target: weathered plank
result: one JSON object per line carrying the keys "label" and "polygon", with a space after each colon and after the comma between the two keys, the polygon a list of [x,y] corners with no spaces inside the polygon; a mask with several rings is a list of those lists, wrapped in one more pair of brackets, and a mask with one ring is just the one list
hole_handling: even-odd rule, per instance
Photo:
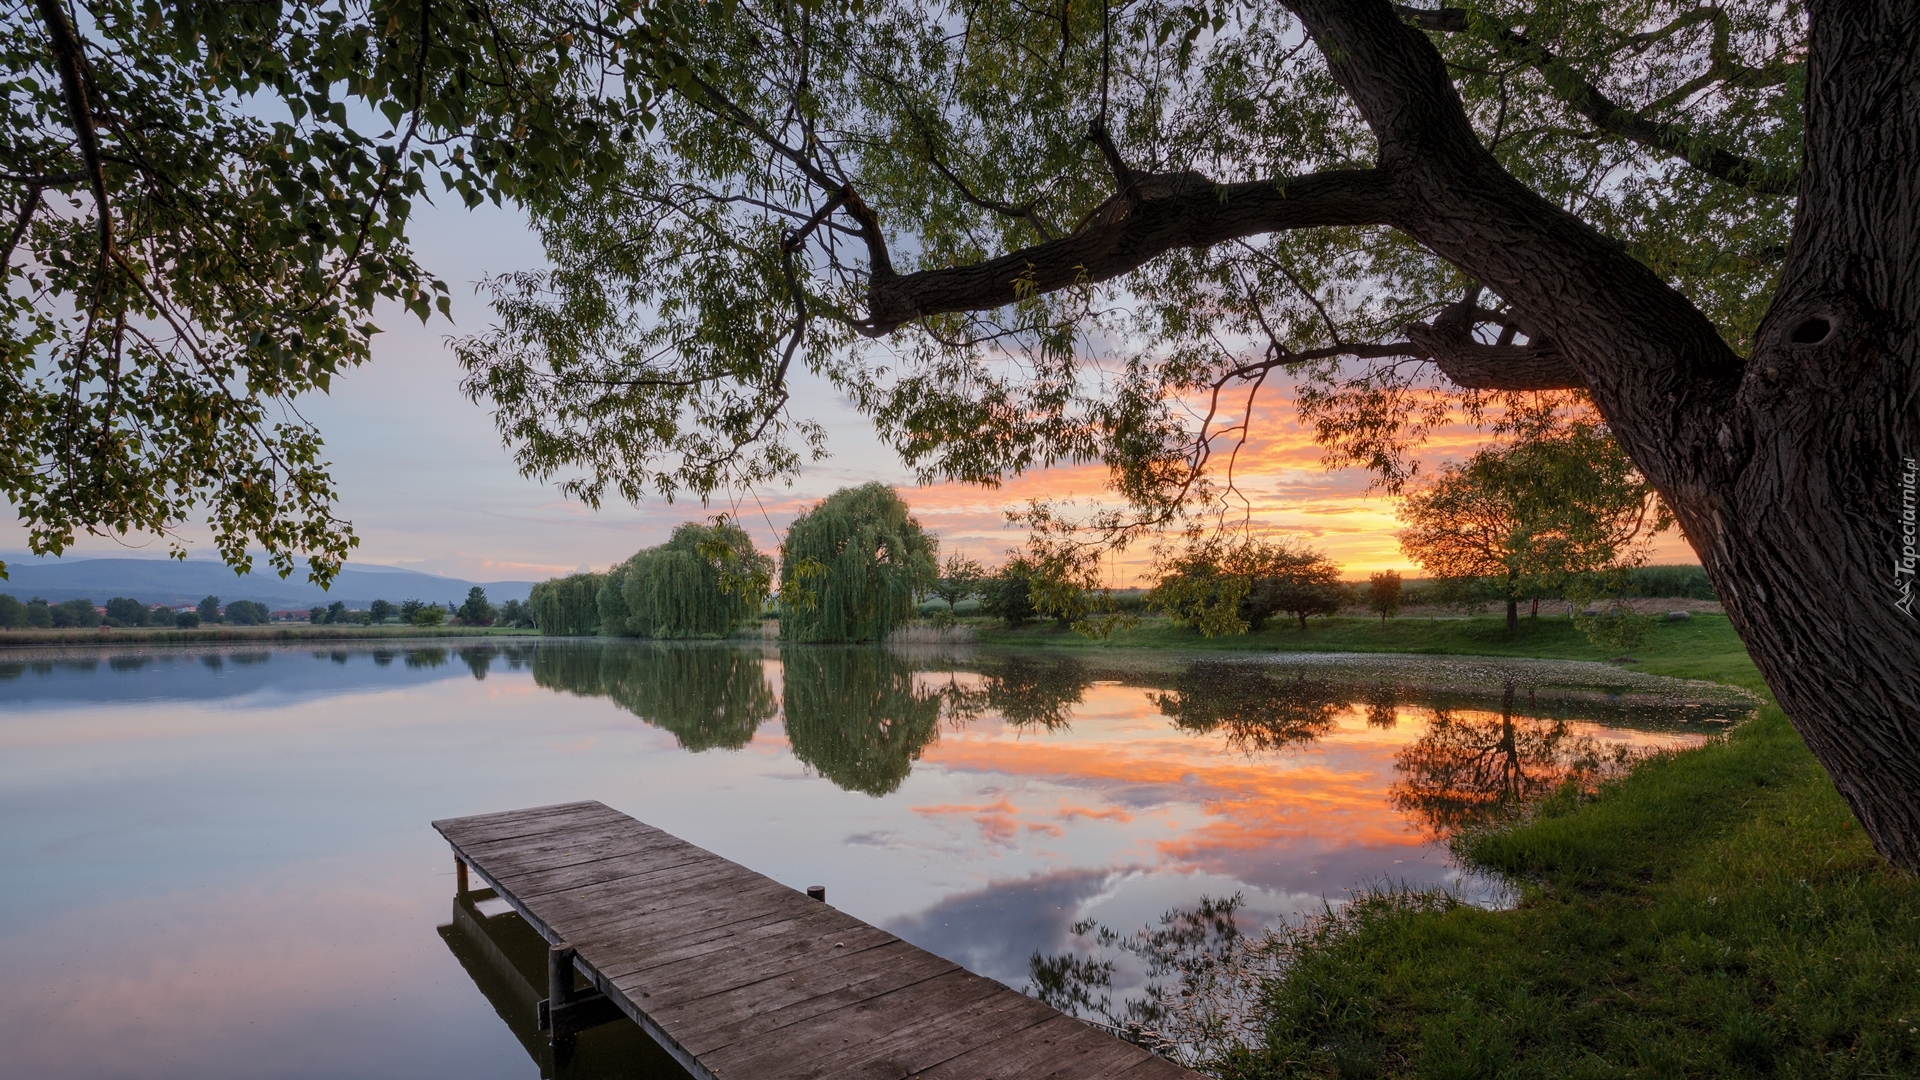
{"label": "weathered plank", "polygon": [[728,1080],[905,1080],[1080,1080],[1124,1076],[1131,1080],[1178,1080],[1196,1075],[785,886],[594,801],[433,822],[464,862],[551,942],[572,947],[577,970],[696,1076]]}

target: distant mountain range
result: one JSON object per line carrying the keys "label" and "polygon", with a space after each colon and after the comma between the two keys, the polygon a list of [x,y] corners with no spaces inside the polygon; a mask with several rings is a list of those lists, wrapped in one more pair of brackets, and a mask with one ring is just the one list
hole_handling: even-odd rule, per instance
{"label": "distant mountain range", "polygon": [[299,572],[283,580],[270,571],[238,576],[222,563],[199,559],[184,561],[144,558],[46,559],[6,552],[8,580],[0,580],[0,591],[24,601],[37,597],[53,602],[82,598],[101,604],[114,597],[128,597],[149,604],[194,604],[207,595],[218,595],[223,603],[241,599],[260,602],[272,609],[306,608],[342,600],[349,608],[364,609],[376,598],[398,603],[407,599],[459,604],[474,585],[481,585],[492,603],[527,599],[533,581],[476,582],[383,566],[344,567],[329,590],[322,591]]}

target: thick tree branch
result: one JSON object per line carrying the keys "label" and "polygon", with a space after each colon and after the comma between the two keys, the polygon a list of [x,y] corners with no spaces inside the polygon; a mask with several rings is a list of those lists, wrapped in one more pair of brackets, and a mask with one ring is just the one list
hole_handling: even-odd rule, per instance
{"label": "thick tree branch", "polygon": [[[1408,339],[1452,382],[1463,389],[1517,391],[1587,389],[1586,379],[1561,351],[1549,341],[1530,339],[1528,345],[1484,344],[1473,338],[1472,325],[1480,313],[1470,300],[1447,307],[1431,324],[1413,324],[1406,328]],[[1511,341],[1510,327],[1503,330],[1503,341]]]}
{"label": "thick tree branch", "polygon": [[103,164],[93,110],[88,98],[85,62],[77,36],[58,0],[37,0],[62,83],[71,125],[76,135],[88,180],[92,187],[97,207],[103,264],[109,259],[114,248],[113,229]]}
{"label": "thick tree branch", "polygon": [[1797,190],[1797,176],[1791,171],[1779,171],[1695,136],[1678,125],[1654,120],[1616,102],[1596,85],[1580,76],[1563,58],[1519,33],[1503,27],[1476,26],[1465,8],[1420,9],[1397,4],[1396,11],[1409,22],[1425,30],[1444,33],[1474,33],[1486,39],[1509,58],[1526,63],[1540,73],[1553,94],[1601,130],[1681,160],[1700,171],[1729,183],[1768,194],[1787,195]]}
{"label": "thick tree branch", "polygon": [[1141,200],[1116,219],[1094,224],[1072,235],[972,265],[925,270],[897,277],[874,270],[870,286],[870,318],[860,331],[877,338],[923,316],[998,308],[1030,295],[1110,280],[1178,248],[1202,248],[1237,238],[1307,227],[1380,224],[1389,220],[1395,208],[1395,185],[1381,170],[1339,170],[1284,180],[1187,187]]}

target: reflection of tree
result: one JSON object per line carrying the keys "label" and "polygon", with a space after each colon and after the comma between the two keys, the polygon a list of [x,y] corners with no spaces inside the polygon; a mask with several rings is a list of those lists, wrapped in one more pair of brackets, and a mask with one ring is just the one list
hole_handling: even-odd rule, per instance
{"label": "reflection of tree", "polygon": [[1420,816],[1435,834],[1445,836],[1472,825],[1495,820],[1569,782],[1589,786],[1625,765],[1633,755],[1625,749],[1606,754],[1594,738],[1573,735],[1565,721],[1514,716],[1514,685],[1507,682],[1499,716],[1472,716],[1436,709],[1426,734],[1400,751],[1394,764],[1401,777],[1390,790],[1395,807]]}
{"label": "reflection of tree", "polygon": [[912,663],[881,649],[818,647],[783,648],[785,726],[795,756],[841,787],[878,796],[897,790],[923,749],[937,734],[944,696],[936,692],[921,693],[915,689]]}
{"label": "reflection of tree", "polygon": [[435,668],[445,665],[449,658],[448,651],[442,647],[408,649],[404,654],[404,665],[410,669],[426,669]]}
{"label": "reflection of tree", "polygon": [[594,647],[563,646],[537,649],[532,660],[535,684],[584,696],[605,696],[650,724],[671,732],[683,748],[696,752],[714,748],[738,748],[751,741],[759,724],[777,713],[774,695],[763,674],[759,654],[734,648],[635,643]]}
{"label": "reflection of tree", "polygon": [[1040,727],[1049,730],[1066,727],[1073,706],[1079,704],[1091,678],[1082,662],[1073,658],[1062,657],[1043,660],[1012,658],[985,674],[984,708],[1014,725]]}
{"label": "reflection of tree", "polygon": [[647,645],[607,648],[601,671],[606,691],[613,700],[650,723],[671,732],[686,750],[697,752],[713,748],[737,749],[751,741],[759,725],[778,712],[774,691],[765,678],[759,653],[724,647]]}
{"label": "reflection of tree", "polygon": [[1154,695],[1158,708],[1180,729],[1196,733],[1223,732],[1229,747],[1242,752],[1270,751],[1316,739],[1330,730],[1335,718],[1353,696],[1353,688],[1300,676],[1275,678],[1255,664],[1204,661],[1191,664],[1179,675],[1171,692]]}
{"label": "reflection of tree", "polygon": [[1373,727],[1391,728],[1397,725],[1397,710],[1400,702],[1398,688],[1390,684],[1382,683],[1368,688],[1363,696],[1368,724]]}
{"label": "reflection of tree", "polygon": [[484,680],[491,666],[492,661],[498,650],[491,647],[470,647],[458,650],[457,655],[466,664],[476,680]]}

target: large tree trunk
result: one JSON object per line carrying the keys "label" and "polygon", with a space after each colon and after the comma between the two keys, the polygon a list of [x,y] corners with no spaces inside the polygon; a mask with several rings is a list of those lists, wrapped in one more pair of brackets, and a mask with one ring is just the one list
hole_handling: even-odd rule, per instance
{"label": "large tree trunk", "polygon": [[1920,333],[1920,25],[1908,0],[1812,0],[1805,165],[1793,246],[1779,292],[1749,360],[1735,354],[1694,306],[1625,253],[1506,174],[1474,137],[1432,44],[1416,34],[1396,34],[1391,8],[1364,0],[1291,0],[1380,140],[1382,169],[1405,186],[1393,224],[1504,296],[1565,350],[1625,448],[1673,508],[1769,685],[1882,854],[1904,868],[1920,870],[1920,626],[1914,619],[1914,457],[1920,457],[1920,387],[1915,333]]}
{"label": "large tree trunk", "polygon": [[1915,457],[1920,457],[1920,377],[1920,25],[1908,0],[1849,3],[1820,0],[1812,5],[1805,164],[1792,253],[1723,435],[1713,504],[1686,507],[1685,525],[1737,628],[1778,699],[1884,856],[1905,867],[1920,870],[1920,625],[1915,622]]}

